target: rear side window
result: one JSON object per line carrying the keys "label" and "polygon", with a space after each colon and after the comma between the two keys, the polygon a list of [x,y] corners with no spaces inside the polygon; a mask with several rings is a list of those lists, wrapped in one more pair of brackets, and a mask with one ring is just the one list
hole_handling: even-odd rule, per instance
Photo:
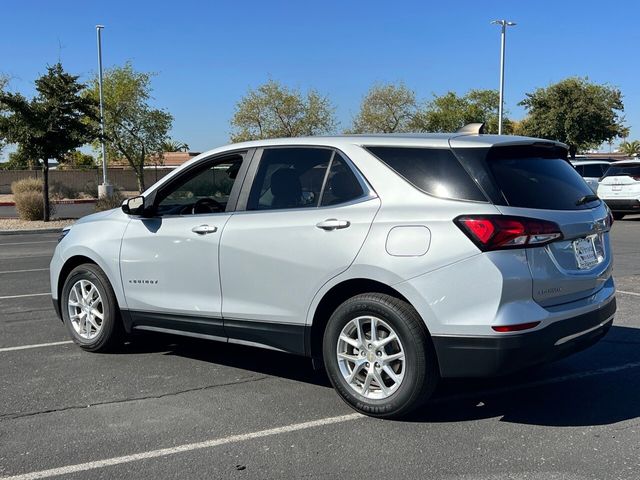
{"label": "rear side window", "polygon": [[590,188],[567,160],[554,154],[554,149],[513,147],[499,147],[489,150],[486,161],[493,176],[508,205],[516,207],[557,210],[572,210],[592,208],[594,203],[581,201],[585,197],[593,194]]}
{"label": "rear side window", "polygon": [[486,198],[474,181],[449,149],[412,148],[400,147],[366,147],[369,151],[415,187],[427,193],[438,197],[445,198],[487,202]]}
{"label": "rear side window", "polygon": [[364,195],[364,190],[352,170],[338,152],[324,148],[298,147],[265,149],[261,156],[260,164],[250,193],[247,210],[266,210],[316,207],[337,205],[354,200]]}
{"label": "rear side window", "polygon": [[640,164],[628,164],[626,165],[611,165],[605,173],[603,177],[620,176],[629,176],[640,180]]}

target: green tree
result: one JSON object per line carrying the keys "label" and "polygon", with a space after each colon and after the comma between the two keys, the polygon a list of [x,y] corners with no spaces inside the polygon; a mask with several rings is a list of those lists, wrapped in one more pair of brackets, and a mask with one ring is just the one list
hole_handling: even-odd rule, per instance
{"label": "green tree", "polygon": [[25,155],[42,163],[43,183],[44,221],[49,221],[50,213],[48,190],[48,181],[49,159],[61,159],[69,152],[93,140],[96,136],[97,132],[87,120],[95,114],[95,103],[81,94],[86,87],[78,81],[78,77],[65,73],[61,63],[46,68],[48,72],[35,81],[37,95],[29,101],[19,93],[0,92],[0,104],[7,113],[0,117],[0,135],[9,142],[18,144]]}
{"label": "green tree", "polygon": [[523,130],[527,135],[556,140],[566,143],[569,147],[570,154],[573,159],[577,151],[596,147],[605,142],[624,134],[622,113],[624,109],[620,90],[611,86],[592,83],[585,78],[571,77],[545,88],[539,88],[527,94],[525,99],[519,103],[526,108],[528,115],[523,121]]}
{"label": "green tree", "polygon": [[[453,132],[470,123],[485,123],[485,133],[498,133],[498,118],[499,96],[498,92],[494,90],[482,90],[474,89],[462,96],[451,91],[441,96],[434,96],[417,114],[412,124],[413,130],[431,132]],[[503,131],[509,134],[512,130],[512,125],[509,119],[503,118]]]}
{"label": "green tree", "polygon": [[177,141],[170,138],[166,138],[162,143],[162,148],[163,152],[189,152],[189,145],[183,142]]}
{"label": "green tree", "polygon": [[313,90],[308,91],[304,96],[300,91],[288,88],[275,81],[271,80],[254,90],[250,90],[237,104],[231,123],[233,130],[231,136],[232,142],[236,142],[269,138],[285,137],[306,136],[329,133],[335,129],[336,125],[334,114],[334,109],[328,98]]}
{"label": "green tree", "polygon": [[[125,160],[136,174],[138,187],[141,192],[145,190],[144,170],[145,164],[150,163],[161,156],[163,144],[171,127],[173,119],[172,115],[163,110],[154,108],[150,105],[151,97],[151,83],[152,73],[136,72],[130,62],[121,67],[114,67],[105,71],[103,81],[104,103],[105,135],[108,162]],[[87,95],[94,101],[99,101],[98,78],[94,77]]]}
{"label": "green tree", "polygon": [[373,85],[363,99],[358,113],[355,117],[349,133],[383,133],[406,132],[411,131],[417,108],[415,93],[400,82],[400,85],[388,84]]}
{"label": "green tree", "polygon": [[6,162],[0,163],[0,169],[5,170],[21,170],[34,169],[39,166],[39,162],[31,157],[26,153],[21,145],[18,145],[18,147],[15,151],[8,154],[8,159]]}
{"label": "green tree", "polygon": [[89,154],[84,153],[78,150],[74,150],[61,157],[58,168],[63,170],[70,169],[77,169],[81,170],[94,169],[98,166],[95,157]]}
{"label": "green tree", "polygon": [[619,147],[619,151],[630,157],[636,157],[640,155],[640,141],[637,140],[629,142],[622,142]]}

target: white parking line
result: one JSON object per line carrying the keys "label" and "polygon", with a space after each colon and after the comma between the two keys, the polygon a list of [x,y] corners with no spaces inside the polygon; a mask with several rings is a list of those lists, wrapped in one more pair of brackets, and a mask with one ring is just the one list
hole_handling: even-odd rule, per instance
{"label": "white parking line", "polygon": [[0,477],[0,480],[33,480],[86,471],[148,459],[168,456],[180,453],[203,449],[260,438],[345,422],[363,418],[359,412],[345,415],[333,417],[328,417],[317,420],[293,424],[285,426],[243,434],[231,436],[155,450],[90,462],[66,466],[8,477]]}
{"label": "white parking line", "polygon": [[617,290],[618,293],[627,294],[625,295],[639,296],[640,298],[640,293],[625,291],[621,290]]}
{"label": "white parking line", "polygon": [[21,350],[39,348],[53,346],[63,345],[73,343],[73,342],[69,340],[65,341],[54,342],[39,344],[25,345],[21,346],[7,347],[0,348],[0,353],[5,352]]}
{"label": "white parking line", "polygon": [[43,271],[47,271],[50,269],[46,268],[39,268],[37,269],[30,269],[16,270],[4,271],[0,271],[0,274],[10,274],[23,273],[34,272]]}
{"label": "white parking line", "polygon": [[22,245],[33,244],[52,243],[57,243],[57,240],[49,240],[47,241],[42,241],[22,242],[18,242],[4,243],[0,243],[0,246],[7,245]]}
{"label": "white parking line", "polygon": [[0,300],[9,299],[20,298],[24,298],[29,297],[51,295],[51,294],[52,293],[48,292],[47,293],[27,294],[16,295],[8,296],[0,296]]}

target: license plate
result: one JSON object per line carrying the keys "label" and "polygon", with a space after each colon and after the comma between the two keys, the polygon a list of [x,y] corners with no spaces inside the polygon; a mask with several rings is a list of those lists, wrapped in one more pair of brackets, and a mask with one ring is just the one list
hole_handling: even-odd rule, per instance
{"label": "license plate", "polygon": [[622,189],[622,185],[612,185],[612,190],[615,191],[621,191]]}
{"label": "license plate", "polygon": [[599,263],[599,259],[593,242],[591,238],[581,238],[573,241],[573,246],[577,263],[578,269],[588,269]]}

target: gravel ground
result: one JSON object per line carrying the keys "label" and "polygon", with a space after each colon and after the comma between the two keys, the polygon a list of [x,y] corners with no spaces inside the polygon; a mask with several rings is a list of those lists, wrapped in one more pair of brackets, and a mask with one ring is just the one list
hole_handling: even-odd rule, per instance
{"label": "gravel ground", "polygon": [[5,230],[26,230],[39,229],[62,228],[72,224],[76,220],[70,219],[53,220],[48,222],[40,221],[28,221],[17,219],[0,219],[0,231]]}

